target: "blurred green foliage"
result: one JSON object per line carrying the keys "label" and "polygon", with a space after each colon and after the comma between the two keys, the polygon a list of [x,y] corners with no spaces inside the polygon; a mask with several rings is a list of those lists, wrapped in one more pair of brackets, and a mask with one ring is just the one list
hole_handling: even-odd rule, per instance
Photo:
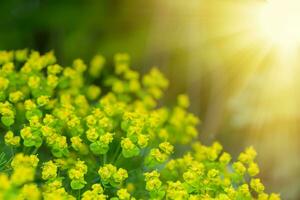
{"label": "blurred green foliage", "polygon": [[147,2],[112,0],[28,0],[5,0],[0,2],[0,15],[1,19],[0,24],[0,49],[8,49],[31,48],[44,52],[50,49],[54,49],[59,60],[63,63],[68,63],[76,57],[82,57],[86,59],[92,55],[99,52],[107,55],[111,55],[117,51],[125,51],[135,56],[139,56],[143,51],[146,39],[147,25],[149,18],[149,11],[139,9],[142,6],[147,9]]}

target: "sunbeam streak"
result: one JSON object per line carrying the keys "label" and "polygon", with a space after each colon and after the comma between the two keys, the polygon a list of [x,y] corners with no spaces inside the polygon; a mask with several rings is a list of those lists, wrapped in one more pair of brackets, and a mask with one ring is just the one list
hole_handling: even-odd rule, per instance
{"label": "sunbeam streak", "polygon": [[300,18],[300,2],[297,0],[272,0],[264,3],[261,9],[258,17],[260,28],[265,37],[270,39],[274,44],[282,46],[288,48],[294,47],[299,44],[300,40],[300,22],[299,24]]}

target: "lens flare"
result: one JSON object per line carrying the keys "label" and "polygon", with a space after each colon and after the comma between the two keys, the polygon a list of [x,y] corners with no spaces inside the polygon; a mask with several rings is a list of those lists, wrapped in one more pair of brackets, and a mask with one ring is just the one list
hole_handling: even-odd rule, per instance
{"label": "lens flare", "polygon": [[265,37],[269,38],[274,44],[285,46],[295,46],[299,44],[300,40],[300,2],[297,0],[271,0],[267,2],[263,6],[259,15],[259,22],[262,31]]}

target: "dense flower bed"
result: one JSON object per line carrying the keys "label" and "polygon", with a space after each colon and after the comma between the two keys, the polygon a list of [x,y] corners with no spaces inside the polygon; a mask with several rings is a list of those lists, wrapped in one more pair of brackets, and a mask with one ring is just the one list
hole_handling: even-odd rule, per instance
{"label": "dense flower bed", "polygon": [[[0,199],[26,199],[31,200],[42,199],[82,199],[86,200],[117,199],[123,200],[134,199],[189,199],[246,200],[250,199],[269,200],[278,200],[280,195],[264,193],[265,187],[257,177],[259,169],[255,162],[256,152],[251,146],[240,154],[237,161],[232,162],[230,154],[223,151],[221,144],[216,142],[209,146],[202,145],[197,139],[197,130],[198,118],[186,110],[189,106],[189,98],[185,95],[178,95],[177,104],[172,107],[161,106],[159,102],[169,83],[158,69],[154,68],[147,74],[142,76],[129,67],[129,58],[127,54],[117,54],[114,59],[115,67],[105,66],[105,59],[100,55],[95,56],[88,65],[78,58],[68,67],[63,67],[56,63],[56,59],[52,52],[42,55],[35,51],[19,50],[18,51],[0,51],[0,113],[1,121],[0,190]],[[186,149],[187,153],[182,154],[182,149]]]}

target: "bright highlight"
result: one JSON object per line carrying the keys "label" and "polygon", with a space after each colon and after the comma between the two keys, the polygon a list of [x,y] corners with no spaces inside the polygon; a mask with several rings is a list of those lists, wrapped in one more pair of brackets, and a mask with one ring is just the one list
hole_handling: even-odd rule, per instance
{"label": "bright highlight", "polygon": [[259,22],[263,33],[265,37],[271,39],[271,42],[277,44],[275,45],[292,46],[297,45],[300,41],[300,2],[297,0],[271,0],[267,2],[264,7],[263,7],[259,16]]}

